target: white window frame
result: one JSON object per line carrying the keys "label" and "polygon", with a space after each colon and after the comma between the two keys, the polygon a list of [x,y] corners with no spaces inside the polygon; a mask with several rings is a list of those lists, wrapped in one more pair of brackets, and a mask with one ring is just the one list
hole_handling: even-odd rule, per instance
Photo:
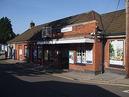
{"label": "white window frame", "polygon": [[[77,60],[76,61],[77,64],[93,64],[93,50],[77,50],[77,54],[76,54]],[[87,57],[89,56],[89,54],[87,55],[88,51],[90,51],[92,53],[90,54],[91,55],[89,59]],[[80,62],[78,58],[80,58]],[[88,61],[91,61],[91,62],[88,62]],[[83,60],[84,57],[84,60]],[[88,60],[91,59],[91,60]],[[86,60],[84,61],[84,60]]]}

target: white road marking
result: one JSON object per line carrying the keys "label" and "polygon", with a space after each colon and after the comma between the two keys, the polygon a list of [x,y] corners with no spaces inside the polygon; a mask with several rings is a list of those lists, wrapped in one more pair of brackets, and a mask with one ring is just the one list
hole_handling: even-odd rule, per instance
{"label": "white road marking", "polygon": [[121,92],[128,93],[129,93],[129,90],[125,90]]}

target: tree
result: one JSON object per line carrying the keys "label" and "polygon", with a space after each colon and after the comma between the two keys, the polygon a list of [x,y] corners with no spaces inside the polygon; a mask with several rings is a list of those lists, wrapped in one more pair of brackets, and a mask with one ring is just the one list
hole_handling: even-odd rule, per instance
{"label": "tree", "polygon": [[0,20],[0,43],[4,44],[8,42],[6,41],[8,41],[16,36],[14,32],[13,31],[12,27],[11,22],[7,17],[2,17]]}

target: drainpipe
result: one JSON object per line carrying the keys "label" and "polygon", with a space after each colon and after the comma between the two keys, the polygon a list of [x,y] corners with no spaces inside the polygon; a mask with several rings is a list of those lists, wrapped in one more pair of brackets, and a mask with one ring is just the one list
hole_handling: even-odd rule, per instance
{"label": "drainpipe", "polygon": [[101,60],[100,68],[101,70],[101,74],[103,74],[105,72],[104,67],[105,53],[105,47],[106,41],[104,31],[100,30],[98,26],[96,29],[96,39],[98,35],[99,37],[100,35],[101,46],[102,44],[101,49],[101,55],[102,53]]}
{"label": "drainpipe", "polygon": [[101,44],[102,42],[101,51],[102,51],[101,54],[102,54],[101,61],[101,74],[103,74],[105,72],[104,67],[105,54],[105,44],[106,42],[105,37],[103,31],[101,34]]}

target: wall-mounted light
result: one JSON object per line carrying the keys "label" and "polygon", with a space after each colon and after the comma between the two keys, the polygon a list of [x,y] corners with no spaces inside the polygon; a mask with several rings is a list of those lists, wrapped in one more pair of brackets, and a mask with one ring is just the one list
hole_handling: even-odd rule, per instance
{"label": "wall-mounted light", "polygon": [[90,34],[91,36],[95,35],[95,32],[91,32]]}

